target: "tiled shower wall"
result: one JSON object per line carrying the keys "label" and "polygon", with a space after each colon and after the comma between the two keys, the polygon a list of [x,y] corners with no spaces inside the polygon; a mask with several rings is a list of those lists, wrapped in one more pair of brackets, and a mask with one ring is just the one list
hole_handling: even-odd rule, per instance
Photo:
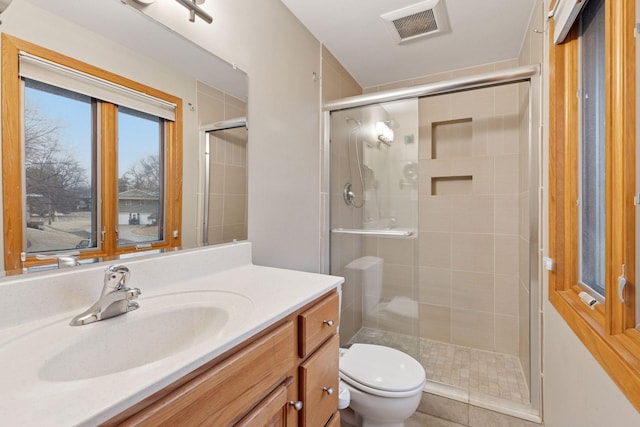
{"label": "tiled shower wall", "polygon": [[518,86],[509,85],[420,99],[420,122],[420,270],[421,336],[464,346],[518,355],[519,212],[519,137]]}
{"label": "tiled shower wall", "polygon": [[[521,334],[527,331],[529,308],[520,295],[521,282],[528,275],[519,271],[528,265],[528,247],[521,242],[522,224],[528,224],[528,206],[522,204],[526,198],[527,170],[520,167],[527,162],[528,148],[521,149],[523,118],[528,116],[528,110],[523,112],[521,94],[527,91],[526,83],[470,91],[421,99],[419,106],[420,139],[419,256],[420,336],[461,345],[522,356],[520,352],[526,349],[524,359],[528,359],[528,334]],[[364,89],[366,93],[422,84],[519,66],[518,60],[511,60]],[[526,148],[528,137],[522,143]]]}
{"label": "tiled shower wall", "polygon": [[[211,134],[210,159],[210,177],[208,223],[208,244],[215,244],[247,239],[247,131],[243,128],[215,132]],[[198,101],[198,120],[200,126],[232,118],[246,116],[246,106],[245,102],[206,85],[198,81],[197,91]]]}

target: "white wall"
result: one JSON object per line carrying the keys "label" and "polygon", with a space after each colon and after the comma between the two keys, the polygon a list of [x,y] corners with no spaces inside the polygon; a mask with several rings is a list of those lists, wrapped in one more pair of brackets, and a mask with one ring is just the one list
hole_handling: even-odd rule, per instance
{"label": "white wall", "polygon": [[223,2],[206,2],[203,6],[214,18],[214,23],[209,25],[198,19],[193,23],[187,22],[187,12],[176,2],[157,2],[145,8],[144,12],[225,60],[236,65],[249,74],[248,111],[249,133],[248,158],[249,175],[248,238],[253,242],[255,263],[265,265],[319,272],[320,252],[320,125],[319,119],[320,83],[313,79],[313,73],[320,75],[320,44],[279,0],[236,0]]}
{"label": "white wall", "polygon": [[[543,356],[544,375],[543,384],[543,407],[545,427],[599,427],[604,426],[627,427],[640,426],[640,415],[609,377],[599,364],[567,325],[548,300],[548,274],[543,274],[544,327]],[[548,131],[547,127],[549,114],[548,97],[548,62],[545,61],[543,71],[544,96],[543,105],[543,169],[544,187],[548,190],[549,158]],[[543,240],[544,254],[548,255],[549,242],[548,235],[548,199],[544,198],[543,217],[542,217],[544,232]],[[548,37],[545,37],[545,53],[549,53]],[[549,10],[549,0],[544,0],[545,10]]]}

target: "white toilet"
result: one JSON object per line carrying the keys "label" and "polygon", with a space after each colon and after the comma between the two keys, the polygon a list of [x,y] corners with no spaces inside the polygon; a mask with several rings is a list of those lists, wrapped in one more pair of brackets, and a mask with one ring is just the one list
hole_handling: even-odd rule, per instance
{"label": "white toilet", "polygon": [[342,385],[346,385],[350,395],[349,407],[341,410],[341,418],[345,424],[360,427],[404,427],[404,421],[414,413],[420,403],[421,395],[426,379],[424,368],[412,357],[400,351],[387,347],[368,344],[354,344],[348,350],[341,349],[339,372]]}

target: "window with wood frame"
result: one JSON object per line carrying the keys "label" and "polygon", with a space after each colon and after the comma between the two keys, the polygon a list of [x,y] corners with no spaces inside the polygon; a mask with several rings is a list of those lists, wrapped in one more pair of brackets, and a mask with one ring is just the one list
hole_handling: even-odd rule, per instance
{"label": "window with wood frame", "polygon": [[55,262],[55,255],[78,254],[80,258],[109,257],[145,249],[156,249],[180,246],[181,214],[182,148],[181,99],[90,65],[19,39],[2,34],[2,153],[4,249],[5,270],[10,273],[34,266]]}
{"label": "window with wood frame", "polygon": [[568,324],[636,408],[640,411],[640,334],[635,325],[640,322],[636,317],[636,208],[634,197],[639,190],[636,185],[636,80],[635,1],[589,0],[586,4],[564,40],[554,45],[554,27],[558,22],[551,21],[549,63],[549,148],[550,152],[549,201],[549,256],[555,260],[555,269],[549,273],[549,300]]}

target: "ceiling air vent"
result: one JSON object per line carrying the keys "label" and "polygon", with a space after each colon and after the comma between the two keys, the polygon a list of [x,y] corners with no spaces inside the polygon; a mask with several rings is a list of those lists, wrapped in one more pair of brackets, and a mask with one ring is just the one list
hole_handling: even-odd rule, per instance
{"label": "ceiling air vent", "polygon": [[407,7],[383,14],[381,17],[387,25],[394,40],[398,43],[403,43],[427,36],[445,33],[450,30],[444,0],[428,0]]}

